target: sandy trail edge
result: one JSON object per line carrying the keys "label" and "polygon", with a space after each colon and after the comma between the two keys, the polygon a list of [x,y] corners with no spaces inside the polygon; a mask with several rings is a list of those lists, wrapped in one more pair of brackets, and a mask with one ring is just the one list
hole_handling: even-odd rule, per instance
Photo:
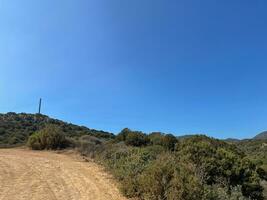
{"label": "sandy trail edge", "polygon": [[45,151],[32,151],[24,149],[0,149],[0,200],[127,200],[120,193],[114,181],[100,166],[92,162],[85,162],[78,156],[73,154],[69,155]]}

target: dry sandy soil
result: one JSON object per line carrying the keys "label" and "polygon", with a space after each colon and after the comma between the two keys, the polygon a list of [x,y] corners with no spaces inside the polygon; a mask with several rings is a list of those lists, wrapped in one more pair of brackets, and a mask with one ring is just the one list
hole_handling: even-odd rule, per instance
{"label": "dry sandy soil", "polygon": [[44,152],[33,151],[22,149],[0,149],[0,200],[126,200],[120,193],[114,181],[110,176],[106,173],[96,164],[92,162],[85,162],[78,156],[73,154],[67,153]]}

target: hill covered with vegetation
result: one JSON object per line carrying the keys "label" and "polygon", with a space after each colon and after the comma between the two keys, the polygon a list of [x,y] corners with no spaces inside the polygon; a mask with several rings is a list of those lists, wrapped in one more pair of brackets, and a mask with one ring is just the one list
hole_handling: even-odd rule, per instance
{"label": "hill covered with vegetation", "polygon": [[45,115],[20,113],[18,114],[11,112],[6,114],[0,114],[0,146],[19,145],[26,144],[29,136],[35,132],[44,128],[48,124],[53,124],[59,126],[67,137],[77,138],[83,135],[90,135],[102,138],[112,138],[115,136],[110,133],[87,128],[88,127],[74,125],[74,124],[63,122],[63,121],[51,118]]}
{"label": "hill covered with vegetation", "polygon": [[134,131],[126,128],[116,135],[109,133],[67,123],[44,115],[32,114],[24,114],[9,113],[0,115],[0,144],[5,145],[27,144],[30,148],[37,150],[50,149],[58,149],[68,147],[73,147],[79,151],[85,158],[90,158],[102,165],[113,174],[115,178],[119,181],[121,190],[127,197],[142,200],[251,200],[264,200],[264,185],[267,178],[267,161],[266,157],[267,149],[267,141],[263,140],[230,140],[224,141],[208,137],[204,135],[193,135],[180,137],[176,137],[171,134],[166,134],[159,132],[155,132],[147,134],[139,131]]}
{"label": "hill covered with vegetation", "polygon": [[258,140],[267,140],[267,131],[265,131],[255,136],[253,139]]}
{"label": "hill covered with vegetation", "polygon": [[[240,141],[235,144],[240,150],[244,152],[247,157],[255,164],[265,171],[266,173],[267,171],[267,140],[253,140],[249,139],[251,140],[244,140]],[[267,178],[266,176],[265,178]]]}

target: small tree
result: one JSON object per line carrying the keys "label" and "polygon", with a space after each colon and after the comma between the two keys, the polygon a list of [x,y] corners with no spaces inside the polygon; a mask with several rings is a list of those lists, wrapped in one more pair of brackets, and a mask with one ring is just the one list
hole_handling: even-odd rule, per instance
{"label": "small tree", "polygon": [[144,134],[144,133],[136,131],[132,132],[130,132],[127,136],[125,142],[127,145],[136,146],[144,146],[148,144],[149,143],[149,139],[148,139],[147,135]]}
{"label": "small tree", "polygon": [[132,132],[129,128],[125,128],[116,136],[116,140],[119,141],[125,141],[127,136],[130,132]]}
{"label": "small tree", "polygon": [[116,136],[116,140],[125,142],[125,144],[132,146],[144,146],[148,144],[149,143],[149,139],[147,135],[141,132],[137,131],[133,131],[127,128],[125,128]]}
{"label": "small tree", "polygon": [[175,147],[175,145],[178,141],[176,137],[171,134],[166,134],[162,139],[162,146],[163,146],[167,149],[173,151]]}

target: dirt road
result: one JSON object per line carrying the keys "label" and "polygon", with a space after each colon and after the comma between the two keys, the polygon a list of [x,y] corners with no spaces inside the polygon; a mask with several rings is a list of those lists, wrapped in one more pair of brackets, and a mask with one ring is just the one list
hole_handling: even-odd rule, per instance
{"label": "dirt road", "polygon": [[92,162],[85,162],[73,155],[59,154],[52,152],[42,152],[19,149],[0,149],[0,200],[125,200],[119,192],[114,182],[108,174],[103,171],[99,166]]}

